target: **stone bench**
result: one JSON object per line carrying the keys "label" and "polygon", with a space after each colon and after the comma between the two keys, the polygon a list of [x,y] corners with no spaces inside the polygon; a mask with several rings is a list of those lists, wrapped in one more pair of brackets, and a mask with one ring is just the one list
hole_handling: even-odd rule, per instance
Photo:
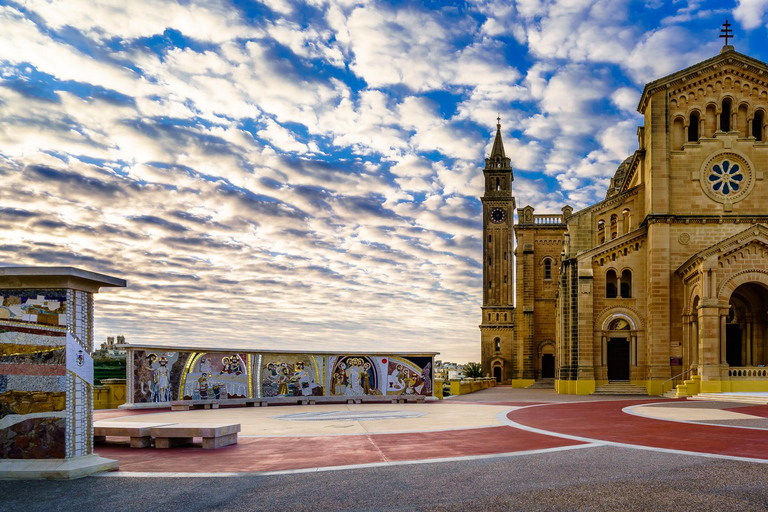
{"label": "stone bench", "polygon": [[241,424],[222,424],[173,424],[151,428],[149,433],[155,440],[155,448],[163,449],[191,444],[194,437],[202,437],[204,449],[213,449],[237,443],[237,433],[241,431]]}
{"label": "stone bench", "polygon": [[105,442],[107,436],[116,437],[130,437],[130,448],[145,448],[150,446],[150,432],[152,428],[170,425],[169,423],[145,422],[120,422],[98,421],[94,423],[94,442]]}
{"label": "stone bench", "polygon": [[185,400],[171,401],[170,403],[172,411],[181,411],[193,409],[218,409],[220,405],[244,405],[249,407],[260,406],[267,406],[268,402],[261,399],[256,399],[243,398],[239,399],[227,399],[193,400]]}
{"label": "stone bench", "polygon": [[424,403],[426,397],[423,395],[399,395],[392,398],[392,403],[408,403],[412,402],[419,403]]}

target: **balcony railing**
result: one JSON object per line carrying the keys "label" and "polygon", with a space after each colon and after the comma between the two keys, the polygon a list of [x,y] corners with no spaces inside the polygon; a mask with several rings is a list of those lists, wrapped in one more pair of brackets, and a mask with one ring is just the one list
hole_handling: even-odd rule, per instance
{"label": "balcony railing", "polygon": [[563,215],[559,214],[542,214],[540,215],[534,215],[534,224],[540,225],[563,224]]}
{"label": "balcony railing", "polygon": [[768,368],[762,367],[730,367],[728,371],[731,378],[746,380],[763,380],[768,378]]}

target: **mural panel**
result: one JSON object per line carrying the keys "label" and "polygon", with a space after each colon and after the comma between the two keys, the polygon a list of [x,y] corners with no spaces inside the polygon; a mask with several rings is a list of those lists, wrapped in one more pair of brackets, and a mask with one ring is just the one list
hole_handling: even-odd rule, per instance
{"label": "mural panel", "polygon": [[387,364],[387,380],[386,395],[432,395],[432,357],[389,357]]}
{"label": "mural panel", "polygon": [[167,402],[178,399],[179,384],[189,353],[185,353],[157,350],[133,351],[134,379],[133,385],[134,403],[161,402]]}
{"label": "mural panel", "polygon": [[329,396],[349,396],[382,395],[382,369],[377,358],[372,356],[354,355],[342,355],[328,357],[329,391]]}
{"label": "mural panel", "polygon": [[34,290],[0,290],[0,459],[29,459],[64,458],[67,454],[67,418],[73,415],[67,409],[68,378],[66,368],[67,290],[38,289]]}
{"label": "mural panel", "polygon": [[67,326],[67,299],[66,290],[0,290],[0,298],[3,302],[0,306],[0,321],[7,320],[52,326]]}
{"label": "mural panel", "polygon": [[262,356],[260,378],[261,397],[298,396],[323,396],[325,391],[324,366],[324,357],[304,354],[267,354]]}
{"label": "mural panel", "polygon": [[180,399],[189,400],[223,399],[234,398],[252,398],[252,392],[250,376],[250,356],[244,353],[193,353],[187,363],[182,377]]}

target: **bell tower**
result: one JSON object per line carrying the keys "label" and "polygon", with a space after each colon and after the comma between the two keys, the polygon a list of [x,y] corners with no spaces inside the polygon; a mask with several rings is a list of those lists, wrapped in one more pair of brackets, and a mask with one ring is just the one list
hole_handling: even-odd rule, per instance
{"label": "bell tower", "polygon": [[512,194],[511,186],[514,179],[510,159],[506,157],[502,141],[500,119],[497,119],[497,129],[490,157],[485,159],[485,167],[483,171],[485,179],[485,192],[481,199],[483,207],[483,298],[481,330],[481,360],[484,374],[495,378],[499,383],[510,383],[513,378],[514,314],[514,287],[513,283],[514,249],[513,217],[515,209],[515,200]]}

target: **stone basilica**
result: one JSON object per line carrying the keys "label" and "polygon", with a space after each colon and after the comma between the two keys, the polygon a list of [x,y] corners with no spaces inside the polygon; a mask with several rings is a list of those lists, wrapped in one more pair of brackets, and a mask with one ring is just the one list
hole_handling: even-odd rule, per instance
{"label": "stone basilica", "polygon": [[768,183],[765,174],[768,170],[768,65],[725,46],[717,56],[645,85],[638,108],[645,122],[638,130],[638,149],[618,167],[604,200],[577,212],[565,205],[558,214],[536,214],[530,205],[517,210],[518,222],[514,223],[513,169],[511,159],[505,155],[499,124],[490,157],[485,160],[483,208],[483,298],[481,336],[483,372],[515,387],[527,387],[539,381],[552,382],[559,393],[590,394],[620,382],[654,395],[676,390],[677,397],[706,392],[768,391]]}

